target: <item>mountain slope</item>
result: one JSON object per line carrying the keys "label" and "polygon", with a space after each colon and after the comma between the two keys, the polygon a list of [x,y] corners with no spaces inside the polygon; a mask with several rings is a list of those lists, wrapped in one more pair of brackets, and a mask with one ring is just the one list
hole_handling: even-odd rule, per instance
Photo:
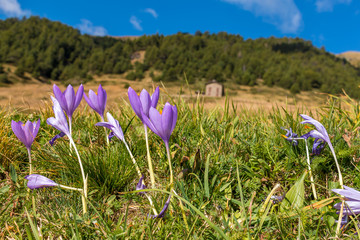
{"label": "mountain slope", "polygon": [[[36,78],[45,78],[62,81],[74,82],[89,81],[94,74],[125,74],[127,79],[132,80],[144,78],[144,72],[148,72],[154,81],[184,81],[185,74],[188,82],[205,81],[214,79],[245,85],[255,85],[260,77],[267,86],[279,86],[290,90],[294,93],[304,90],[318,89],[323,92],[338,93],[345,89],[349,95],[356,97],[360,96],[360,70],[351,65],[348,61],[313,46],[311,42],[298,38],[264,38],[244,40],[241,36],[228,34],[224,32],[213,34],[198,32],[194,35],[183,33],[167,36],[159,35],[143,36],[136,38],[93,37],[88,35],[81,35],[79,31],[61,23],[38,17],[32,17],[22,20],[11,18],[0,22],[0,62],[17,65],[19,75],[24,72],[30,73]],[[145,54],[143,61],[136,61],[140,52]]]}

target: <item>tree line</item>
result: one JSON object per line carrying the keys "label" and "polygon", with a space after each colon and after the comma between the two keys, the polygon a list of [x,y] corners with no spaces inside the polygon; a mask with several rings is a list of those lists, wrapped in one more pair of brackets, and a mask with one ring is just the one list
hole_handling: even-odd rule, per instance
{"label": "tree line", "polygon": [[[259,78],[263,79],[265,84],[269,86],[279,86],[290,90],[294,93],[304,90],[319,89],[319,91],[336,94],[345,89],[348,94],[354,97],[359,97],[360,69],[356,68],[344,59],[339,58],[321,48],[314,47],[311,42],[298,38],[271,38],[245,39],[239,35],[229,34],[225,32],[214,34],[199,31],[194,34],[180,33],[168,36],[158,35],[142,36],[133,40],[109,37],[98,37],[82,34],[78,30],[64,24],[43,18],[33,16],[28,18],[9,18],[5,20],[0,20],[0,63],[9,63],[17,66],[16,74],[20,76],[26,72],[30,73],[33,77],[65,81],[90,81],[94,74],[124,74],[129,80],[139,80],[143,78],[145,71],[149,72],[154,81],[184,81],[185,75],[190,84],[197,81],[215,79],[221,82],[233,82],[243,85],[255,85]],[[145,51],[145,61],[131,64],[131,60],[137,51]],[[0,67],[0,76],[5,71]],[[5,77],[0,77],[0,82]]]}

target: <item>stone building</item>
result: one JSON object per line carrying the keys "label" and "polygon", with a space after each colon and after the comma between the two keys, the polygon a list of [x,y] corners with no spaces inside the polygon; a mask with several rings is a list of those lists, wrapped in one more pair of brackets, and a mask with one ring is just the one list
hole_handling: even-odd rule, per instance
{"label": "stone building", "polygon": [[223,84],[222,84],[218,82],[214,79],[205,84],[205,96],[214,97],[220,97],[224,96],[224,88]]}

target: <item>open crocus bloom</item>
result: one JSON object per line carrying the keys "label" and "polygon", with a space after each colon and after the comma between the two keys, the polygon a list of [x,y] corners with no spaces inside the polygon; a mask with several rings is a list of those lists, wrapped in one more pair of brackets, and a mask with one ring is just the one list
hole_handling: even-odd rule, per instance
{"label": "open crocus bloom", "polygon": [[84,94],[84,97],[89,106],[98,113],[101,117],[103,119],[105,109],[107,100],[107,95],[106,91],[102,88],[101,83],[98,88],[98,92],[96,94],[93,90],[89,90],[89,97],[86,96],[86,94]]}
{"label": "open crocus bloom", "polygon": [[325,128],[321,123],[314,119],[306,115],[302,114],[299,115],[305,120],[301,122],[301,124],[305,124],[307,123],[312,125],[315,126],[316,130],[312,130],[308,133],[300,137],[302,137],[306,139],[310,137],[315,138],[312,150],[313,153],[318,155],[320,152],[325,146],[325,141],[328,145],[333,153],[334,150],[327,132]]}
{"label": "open crocus bloom", "polygon": [[45,177],[41,175],[36,174],[32,174],[27,176],[24,178],[28,180],[27,186],[31,189],[35,189],[47,187],[52,187],[57,186],[59,185],[52,180]]}
{"label": "open crocus bloom", "polygon": [[159,87],[156,88],[152,96],[144,89],[141,91],[140,95],[137,95],[135,91],[130,87],[129,87],[128,91],[128,95],[130,103],[134,111],[141,121],[143,121],[142,111],[145,115],[145,116],[149,117],[149,112],[151,107],[156,108],[158,102],[159,96]]}
{"label": "open crocus bloom", "polygon": [[298,145],[298,141],[295,139],[292,138],[297,138],[298,136],[297,134],[292,132],[292,128],[288,129],[282,128],[280,128],[286,131],[286,134],[282,136],[285,136],[285,139],[290,142],[294,145],[296,145],[294,146]]}
{"label": "open crocus bloom", "polygon": [[11,125],[12,129],[14,133],[21,142],[25,145],[27,149],[30,149],[33,142],[35,138],[36,137],[40,127],[40,119],[37,121],[33,121],[35,122],[27,121],[24,125],[22,121],[17,122],[12,120]]}
{"label": "open crocus bloom", "polygon": [[155,109],[156,108],[151,107],[149,111],[149,119],[143,112],[143,120],[146,125],[166,143],[164,144],[168,144],[169,142],[170,137],[176,125],[177,117],[177,110],[176,106],[173,106],[168,103],[166,103],[162,112],[162,114]]}
{"label": "open crocus bloom", "polygon": [[[344,189],[332,189],[332,191],[336,193],[345,197],[346,199],[344,209],[344,215],[355,215],[360,214],[360,192],[352,188],[348,187],[344,185]],[[333,206],[338,210],[340,210],[342,202],[339,203],[337,203]]]}
{"label": "open crocus bloom", "polygon": [[125,141],[122,129],[119,123],[116,119],[114,119],[112,115],[108,112],[107,114],[107,118],[108,122],[101,122],[94,124],[97,126],[102,126],[107,128],[111,130],[112,131],[109,136],[109,140],[110,139],[114,136],[118,137],[121,141],[125,142]]}
{"label": "open crocus bloom", "polygon": [[75,110],[79,105],[82,99],[84,90],[83,86],[81,84],[75,95],[75,91],[71,85],[68,85],[67,89],[63,92],[62,92],[56,84],[54,84],[53,89],[54,94],[61,107],[66,113],[69,118],[72,118],[73,113]]}
{"label": "open crocus bloom", "polygon": [[53,107],[53,111],[55,115],[55,117],[52,117],[48,118],[46,122],[50,125],[57,129],[69,137],[71,137],[70,135],[69,126],[63,110],[60,105],[56,98],[55,98],[51,96],[54,106]]}

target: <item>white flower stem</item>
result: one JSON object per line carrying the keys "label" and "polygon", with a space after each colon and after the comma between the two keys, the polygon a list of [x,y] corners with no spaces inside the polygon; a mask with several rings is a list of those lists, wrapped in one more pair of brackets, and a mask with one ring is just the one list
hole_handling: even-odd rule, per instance
{"label": "white flower stem", "polygon": [[[71,137],[72,135],[72,117],[70,116],[68,117],[69,123],[69,131]],[[70,151],[72,151],[71,140],[69,144]]]}
{"label": "white flower stem", "polygon": [[87,179],[86,179],[82,163],[81,159],[75,144],[72,138],[70,136],[70,145],[72,145],[74,147],[79,163],[82,176],[83,180],[83,192],[82,197],[83,211],[84,215],[87,211],[87,206],[86,202],[87,196]]}
{"label": "white flower stem", "polygon": [[151,184],[153,189],[155,189],[155,180],[154,173],[153,169],[152,162],[150,154],[148,138],[148,135],[147,126],[144,124],[145,137],[146,141],[147,154],[148,164],[150,175]]}
{"label": "white flower stem", "polygon": [[313,192],[315,200],[317,200],[317,194],[314,182],[314,179],[312,173],[310,161],[309,152],[308,148],[307,139],[303,139],[305,140],[306,151],[307,157],[307,161],[308,167],[311,183],[311,185]]}
{"label": "white flower stem", "polygon": [[[123,141],[127,149],[132,160],[134,165],[135,165],[136,170],[139,176],[140,179],[142,176],[140,169],[137,164],[135,159],[128,145],[125,141]],[[155,208],[152,200],[150,196],[147,196],[149,195],[145,193],[145,195],[148,199],[152,209],[155,215],[159,215],[158,214]],[[143,181],[142,179],[142,184],[145,185],[144,179]]]}
{"label": "white flower stem", "polygon": [[78,191],[82,192],[83,190],[83,189],[71,187],[59,184],[58,185],[59,187],[70,190]]}
{"label": "white flower stem", "polygon": [[166,149],[167,153],[168,163],[169,163],[170,177],[170,184],[172,190],[173,182],[173,175],[172,166],[170,153],[169,144],[168,142],[165,142]]}
{"label": "white flower stem", "polygon": [[31,149],[29,148],[27,148],[29,161],[29,175],[33,174],[32,173],[32,162],[31,153]]}
{"label": "white flower stem", "polygon": [[142,176],[140,169],[137,163],[136,162],[136,161],[133,155],[132,154],[131,150],[129,148],[128,144],[124,141],[123,141],[129,153],[134,165],[135,165],[136,170],[139,176],[140,179]]}
{"label": "white flower stem", "polygon": [[342,190],[343,188],[343,182],[342,175],[339,164],[338,163],[336,155],[334,151],[333,147],[330,147],[330,149],[333,155],[336,165],[338,173],[339,181],[341,188]]}
{"label": "white flower stem", "polygon": [[[106,142],[109,147],[110,141],[109,143],[109,139],[107,135],[107,131],[106,127],[104,127],[105,135]],[[104,118],[102,115],[101,118],[102,122],[105,122]]]}

